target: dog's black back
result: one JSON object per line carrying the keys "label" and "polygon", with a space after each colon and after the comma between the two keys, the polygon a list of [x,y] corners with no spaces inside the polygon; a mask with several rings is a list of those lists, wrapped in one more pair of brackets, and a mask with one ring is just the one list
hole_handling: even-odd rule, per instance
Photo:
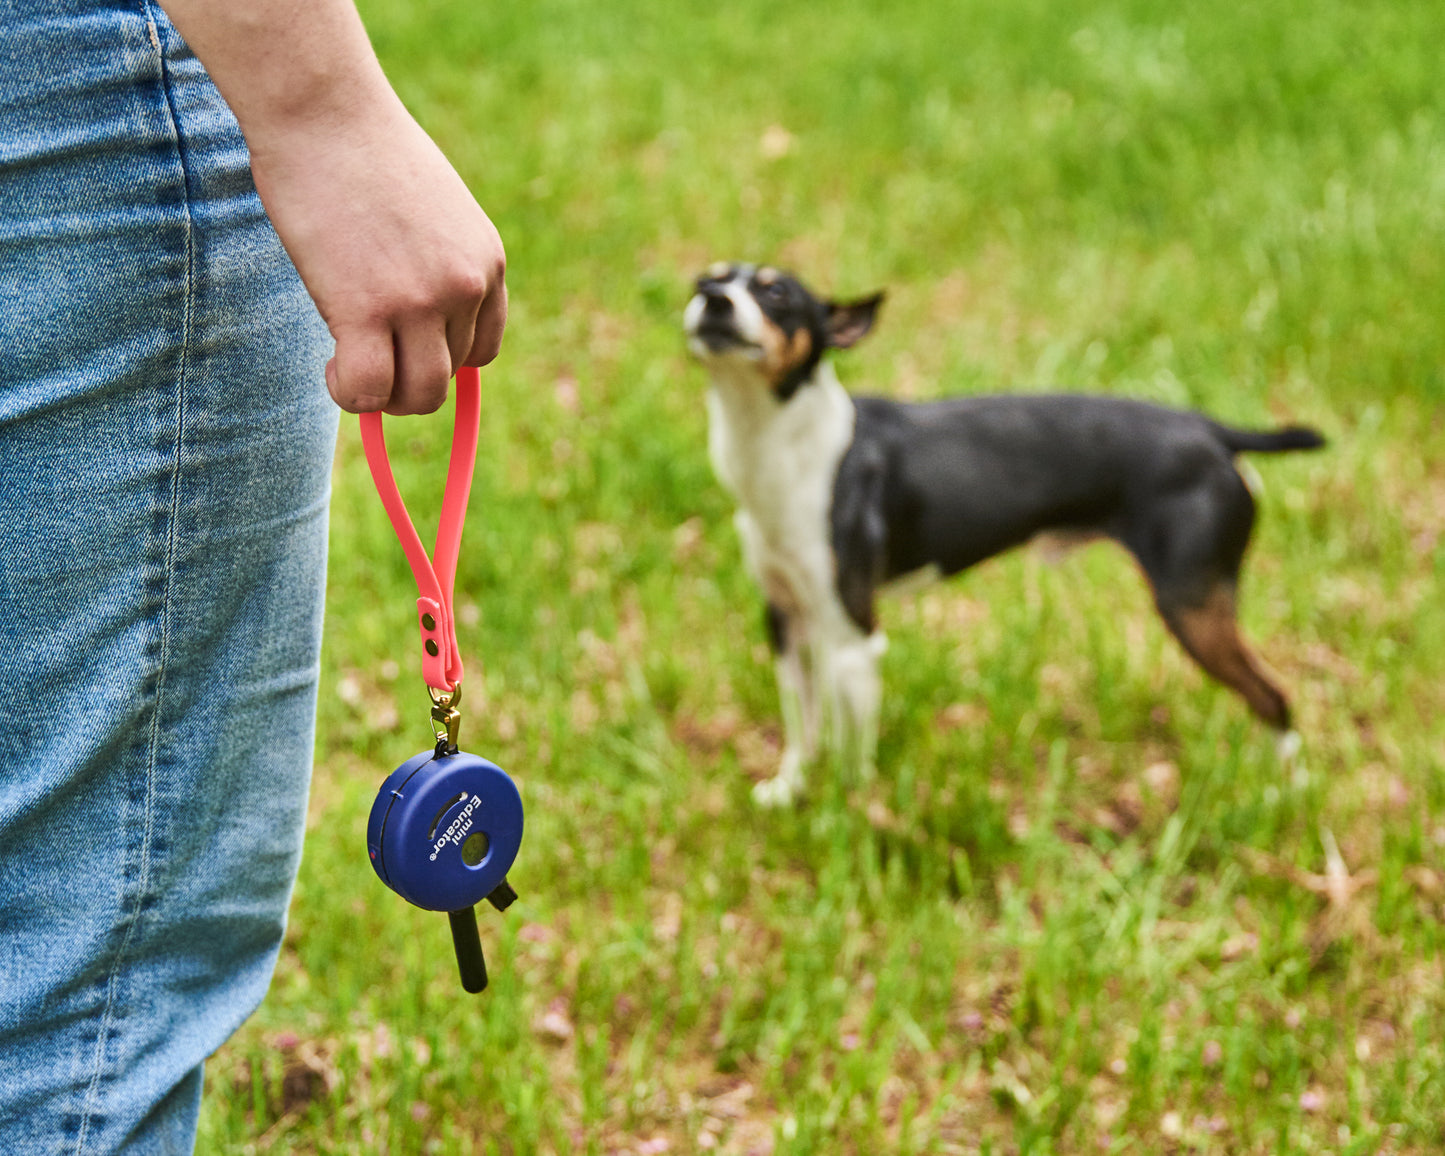
{"label": "dog's black back", "polygon": [[[838,558],[839,594],[852,619],[864,630],[874,629],[874,595],[881,584],[930,567],[951,575],[1045,532],[1108,536],[1133,553],[1150,581],[1160,611],[1177,634],[1191,633],[1183,618],[1221,592],[1231,599],[1255,517],[1254,501],[1232,460],[1238,450],[1274,452],[1319,447],[1324,441],[1315,431],[1297,427],[1259,433],[1231,429],[1195,412],[1180,411],[1131,400],[1073,395],[1019,395],[908,404],[875,397],[856,397],[857,420],[853,441],[840,464],[832,513],[833,546]],[[1265,713],[1286,718],[1273,704]]]}

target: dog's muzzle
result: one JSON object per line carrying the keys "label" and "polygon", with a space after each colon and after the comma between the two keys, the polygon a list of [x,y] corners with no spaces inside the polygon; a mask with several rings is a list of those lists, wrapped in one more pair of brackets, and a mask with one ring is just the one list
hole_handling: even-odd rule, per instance
{"label": "dog's muzzle", "polygon": [[686,312],[685,325],[688,336],[701,345],[709,352],[716,354],[753,344],[741,335],[733,302],[725,293],[701,291],[690,302]]}

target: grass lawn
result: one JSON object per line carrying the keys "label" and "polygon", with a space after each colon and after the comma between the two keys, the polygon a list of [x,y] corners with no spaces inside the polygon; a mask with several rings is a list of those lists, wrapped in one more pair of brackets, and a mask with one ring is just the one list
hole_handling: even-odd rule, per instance
{"label": "grass lawn", "polygon": [[[529,819],[509,913],[482,915],[493,988],[478,999],[460,992],[445,919],[406,906],[366,865],[364,824],[380,779],[429,739],[409,573],[370,483],[353,420],[344,421],[335,472],[328,625],[309,839],[277,977],[265,1005],[208,1066],[201,1153],[766,1153],[1439,1152],[1445,1149],[1445,340],[1445,5],[1417,0],[1164,4],[1135,0],[675,4],[362,0],[388,74],[496,219],[508,247],[511,320],[503,359],[484,373],[483,441],[458,583],[467,681],[462,744],[504,765],[521,785]],[[1307,422],[1331,438],[1323,453],[1252,459],[1262,511],[1242,593],[1245,629],[1292,693],[1304,754],[1286,765],[1237,699],[1204,680],[1165,633],[1130,560],[1099,544],[1054,565],[1020,552],[883,610],[890,636],[879,779],[865,786],[818,769],[807,806],[783,814],[755,810],[748,789],[777,762],[781,731],[759,607],[705,452],[704,376],[686,358],[678,324],[693,274],[715,259],[768,259],[841,296],[888,289],[879,332],[838,362],[849,387],[903,397],[1073,387],[1198,407],[1239,425]],[[388,423],[402,489],[435,519],[449,417]]]}

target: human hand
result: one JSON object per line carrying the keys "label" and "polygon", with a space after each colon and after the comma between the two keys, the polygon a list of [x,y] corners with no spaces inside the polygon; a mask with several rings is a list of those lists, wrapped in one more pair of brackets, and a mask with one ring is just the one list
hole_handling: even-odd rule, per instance
{"label": "human hand", "polygon": [[338,405],[351,412],[423,413],[442,406],[450,378],[462,364],[483,366],[497,356],[506,319],[505,257],[498,233],[457,174],[395,95],[378,64],[352,0],[246,0],[160,0],[165,10],[204,65],[235,114],[249,145],[255,186],[279,236],[337,344],[326,370],[327,386]]}
{"label": "human hand", "polygon": [[285,132],[252,141],[252,170],[263,204],[337,344],[326,370],[327,387],[338,405],[349,412],[428,413],[443,405],[450,379],[460,365],[485,365],[497,356],[506,319],[505,255],[496,229],[446,159],[395,98],[352,120],[291,124]]}

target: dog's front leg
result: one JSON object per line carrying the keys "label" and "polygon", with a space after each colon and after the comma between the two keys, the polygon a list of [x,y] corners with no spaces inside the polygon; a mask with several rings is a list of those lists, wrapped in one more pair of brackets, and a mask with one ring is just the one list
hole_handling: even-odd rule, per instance
{"label": "dog's front leg", "polygon": [[820,709],[814,665],[806,643],[804,625],[800,618],[787,616],[770,604],[767,619],[770,639],[775,653],[775,668],[784,728],[784,748],[778,773],[772,778],[759,782],[753,789],[754,800],[761,805],[772,807],[791,805],[801,794],[805,785],[804,769],[816,756]]}
{"label": "dog's front leg", "polygon": [[784,728],[784,747],[777,775],[756,784],[752,795],[758,804],[769,807],[789,806],[802,794],[805,784],[804,769],[816,756],[816,712],[811,673],[801,654],[796,650],[778,657],[775,664]]}

